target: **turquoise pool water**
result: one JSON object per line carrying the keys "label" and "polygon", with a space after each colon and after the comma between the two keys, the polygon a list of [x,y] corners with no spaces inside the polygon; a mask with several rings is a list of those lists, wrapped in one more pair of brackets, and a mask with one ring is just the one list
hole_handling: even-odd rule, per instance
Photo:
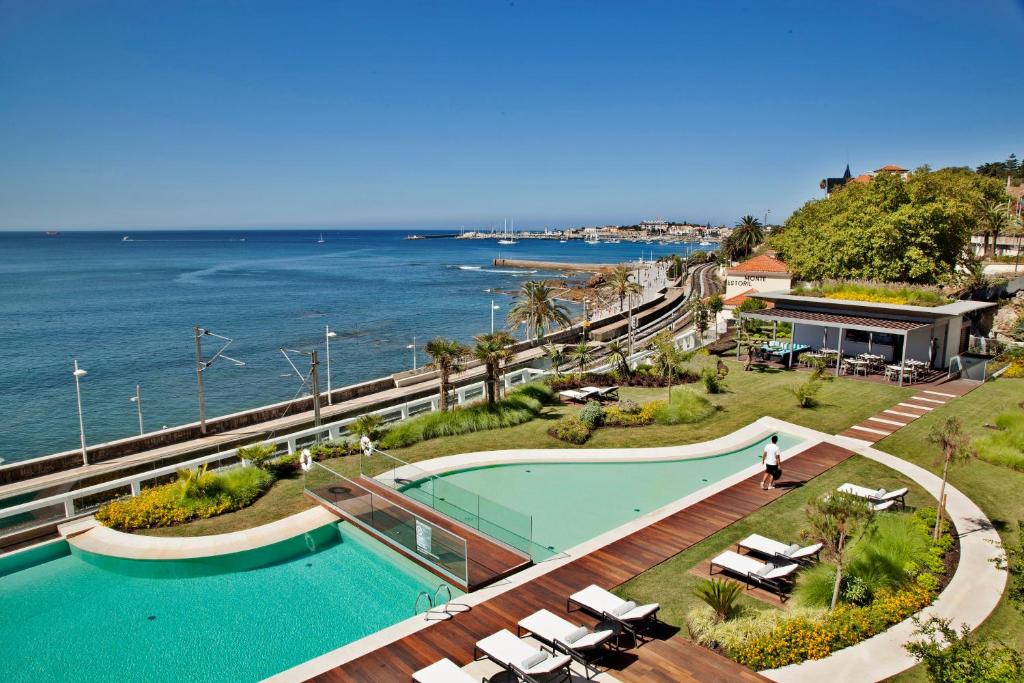
{"label": "turquoise pool water", "polygon": [[332,524],[300,537],[263,549],[197,562],[132,561],[70,552],[66,543],[49,544],[27,556],[0,560],[0,662],[4,681],[256,681],[410,617],[417,594],[423,589],[432,593],[441,581],[349,526]]}
{"label": "turquoise pool water", "polygon": [[[532,515],[532,539],[536,544],[558,551],[565,550],[659,508],[759,462],[767,439],[736,451],[702,458],[655,462],[557,463],[511,464],[464,469],[443,474],[440,479],[514,509]],[[416,491],[417,487],[435,487],[440,496],[445,487],[424,480],[404,489],[413,497],[430,496]],[[802,442],[800,437],[779,433],[779,444],[783,451]],[[487,515],[481,512],[481,526],[486,525]]]}

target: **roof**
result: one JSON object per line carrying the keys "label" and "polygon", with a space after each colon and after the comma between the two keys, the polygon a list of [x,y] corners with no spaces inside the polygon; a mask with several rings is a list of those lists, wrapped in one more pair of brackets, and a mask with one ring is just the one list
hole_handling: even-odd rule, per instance
{"label": "roof", "polygon": [[781,274],[788,274],[788,267],[784,262],[774,257],[765,254],[761,254],[750,259],[726,271],[730,274],[739,274],[744,273],[749,274],[758,273]]}
{"label": "roof", "polygon": [[861,174],[855,178],[851,179],[850,182],[861,183],[869,183],[873,177],[869,174]]}
{"label": "roof", "polygon": [[879,169],[876,169],[875,173],[886,172],[903,173],[909,170],[892,164],[889,164]]}
{"label": "roof", "polygon": [[930,307],[901,304],[881,303],[842,299],[804,296],[782,293],[765,293],[757,295],[760,298],[788,305],[811,306],[819,308],[835,308],[856,309],[883,313],[887,312],[897,315],[924,315],[928,317],[951,316],[958,316],[981,309],[997,306],[994,302],[959,300],[943,305]]}
{"label": "roof", "polygon": [[749,298],[749,295],[756,293],[757,289],[750,288],[740,293],[728,298],[723,301],[723,305],[728,306],[738,306]]}
{"label": "roof", "polygon": [[790,310],[775,308],[773,309],[744,313],[742,317],[752,317],[757,319],[796,323],[802,322],[869,331],[889,333],[906,333],[917,328],[928,327],[929,324],[916,321],[833,314],[808,311]]}

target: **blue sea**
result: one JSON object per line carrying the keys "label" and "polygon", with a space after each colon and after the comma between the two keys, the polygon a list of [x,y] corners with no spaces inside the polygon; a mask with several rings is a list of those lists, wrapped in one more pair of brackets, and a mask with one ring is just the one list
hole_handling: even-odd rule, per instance
{"label": "blue sea", "polygon": [[[512,297],[506,294],[531,277],[554,277],[556,273],[526,273],[493,268],[491,260],[497,256],[581,262],[613,262],[688,252],[696,245],[618,244],[588,245],[581,241],[521,240],[515,246],[499,246],[494,240],[405,239],[405,230],[342,230],[320,232],[305,230],[252,230],[248,231],[68,232],[55,237],[37,233],[0,233],[0,456],[9,462],[78,447],[78,428],[72,365],[74,358],[89,373],[80,382],[87,442],[98,443],[138,433],[134,388],[141,385],[146,431],[198,420],[192,327],[197,324],[234,340],[226,354],[246,362],[243,368],[219,361],[205,374],[207,417],[294,398],[303,388],[278,348],[318,349],[323,359],[325,325],[338,333],[331,343],[331,381],[334,388],[411,368],[413,335],[419,345],[439,334],[469,342],[474,334],[490,330],[490,299],[502,308],[495,312],[500,327]],[[217,350],[216,339],[204,339],[206,356]],[[321,387],[326,388],[326,363],[321,365]],[[308,359],[298,356],[295,364],[308,368]]]}

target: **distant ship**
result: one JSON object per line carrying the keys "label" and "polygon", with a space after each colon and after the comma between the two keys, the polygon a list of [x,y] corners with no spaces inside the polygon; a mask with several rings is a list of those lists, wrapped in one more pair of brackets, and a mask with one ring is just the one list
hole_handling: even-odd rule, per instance
{"label": "distant ship", "polygon": [[122,242],[126,242],[131,241],[131,239],[128,235],[122,237]]}
{"label": "distant ship", "polygon": [[62,234],[58,231],[45,231],[45,236],[52,237],[59,236]]}
{"label": "distant ship", "polygon": [[405,237],[406,240],[420,240],[425,239],[425,237],[417,234],[412,234]]}
{"label": "distant ship", "polygon": [[320,233],[320,235],[319,239],[317,243],[319,244],[323,244],[327,241],[324,238],[323,233]]}
{"label": "distant ship", "polygon": [[514,226],[514,218],[512,224],[512,234],[510,239],[508,233],[508,223],[506,218],[503,232],[504,238],[498,240],[497,244],[502,245],[516,245],[518,242],[514,239],[515,235]]}
{"label": "distant ship", "polygon": [[712,244],[711,242],[705,241],[701,241],[699,244],[699,246],[711,246]]}

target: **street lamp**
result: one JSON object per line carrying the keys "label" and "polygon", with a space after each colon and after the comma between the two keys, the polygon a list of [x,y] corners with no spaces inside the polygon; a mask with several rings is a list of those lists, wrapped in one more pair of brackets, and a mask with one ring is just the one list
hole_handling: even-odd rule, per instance
{"label": "street lamp", "polygon": [[414,372],[417,368],[416,341],[416,338],[417,337],[413,336],[413,343],[409,345],[406,345],[405,349],[412,349],[413,370]]}
{"label": "street lamp", "polygon": [[495,322],[494,311],[500,309],[500,306],[496,305],[492,298],[490,307],[491,317],[491,334],[494,334],[495,330]]}
{"label": "street lamp", "polygon": [[327,396],[329,405],[333,405],[331,390],[331,377],[330,344],[330,339],[337,336],[337,332],[330,331],[329,326],[325,326],[326,354],[327,382]]}
{"label": "street lamp", "polygon": [[136,404],[140,435],[144,435],[144,430],[143,411],[141,395],[140,385],[136,384],[136,391],[134,396],[130,398],[130,401]]}
{"label": "street lamp", "polygon": [[79,367],[76,359],[74,363],[73,375],[75,379],[76,394],[80,432],[81,451],[83,459],[83,466],[88,465],[88,461],[84,428],[84,423],[80,390],[80,378],[87,376],[87,371]]}

